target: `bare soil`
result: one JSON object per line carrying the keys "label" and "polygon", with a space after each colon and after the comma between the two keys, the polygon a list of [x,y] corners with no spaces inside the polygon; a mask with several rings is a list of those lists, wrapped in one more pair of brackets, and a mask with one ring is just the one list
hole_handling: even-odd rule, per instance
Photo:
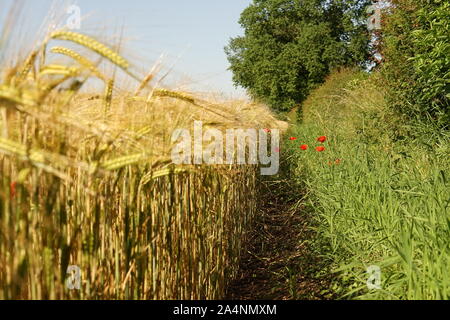
{"label": "bare soil", "polygon": [[291,188],[297,188],[284,181],[267,181],[261,183],[261,199],[260,216],[251,234],[247,249],[241,259],[240,274],[230,285],[226,299],[237,300],[317,300],[332,299],[331,284],[333,278],[330,274],[326,262],[317,255],[314,243],[316,236],[313,227],[313,220],[305,205],[299,199],[303,197],[301,191],[297,192]]}

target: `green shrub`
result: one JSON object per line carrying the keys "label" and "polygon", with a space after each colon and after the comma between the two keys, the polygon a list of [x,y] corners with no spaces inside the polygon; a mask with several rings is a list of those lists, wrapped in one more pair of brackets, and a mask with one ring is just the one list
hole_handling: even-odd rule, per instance
{"label": "green shrub", "polygon": [[384,22],[383,31],[383,47],[382,51],[385,61],[383,68],[384,78],[387,82],[385,86],[390,88],[389,103],[396,111],[413,119],[431,121],[441,129],[447,128],[450,121],[450,20],[450,2],[441,0],[394,0]]}

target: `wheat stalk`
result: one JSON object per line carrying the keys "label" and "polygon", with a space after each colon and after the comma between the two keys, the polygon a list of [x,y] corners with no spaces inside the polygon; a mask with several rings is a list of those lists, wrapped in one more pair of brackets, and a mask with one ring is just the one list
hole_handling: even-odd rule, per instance
{"label": "wheat stalk", "polygon": [[12,108],[17,109],[17,105],[30,106],[35,106],[36,104],[35,99],[29,94],[23,92],[15,87],[4,85],[0,85],[0,101],[9,102],[11,103],[7,103],[3,106],[10,107],[14,107]]}
{"label": "wheat stalk", "polygon": [[107,82],[107,85],[105,89],[105,96],[104,100],[105,106],[104,113],[107,114],[107,113],[110,109],[112,101],[113,92],[114,88],[114,80],[112,79]]}
{"label": "wheat stalk", "polygon": [[28,57],[24,64],[16,82],[16,84],[17,84],[23,81],[27,76],[30,72],[30,71],[34,71],[34,66],[38,53],[38,51],[33,51]]}
{"label": "wheat stalk", "polygon": [[80,73],[80,69],[76,67],[69,67],[61,65],[46,65],[48,66],[43,66],[40,70],[39,74],[39,78],[45,75],[62,75],[71,77],[76,76]]}
{"label": "wheat stalk", "polygon": [[138,154],[120,157],[115,159],[106,161],[102,163],[101,164],[101,168],[108,171],[112,171],[117,170],[130,165],[134,165],[144,160],[149,158],[147,154],[143,153],[139,154]]}
{"label": "wheat stalk", "polygon": [[82,66],[88,70],[93,74],[100,79],[105,80],[105,77],[90,60],[84,57],[78,53],[70,49],[63,47],[53,47],[51,50],[52,53],[61,54],[69,57],[73,59],[79,63]]}
{"label": "wheat stalk", "polygon": [[140,185],[141,188],[153,180],[173,174],[179,174],[188,172],[192,172],[192,170],[185,169],[181,168],[175,168],[171,167],[166,169],[160,170],[154,172],[150,172],[145,175],[141,178]]}
{"label": "wheat stalk", "polygon": [[38,168],[42,169],[49,173],[54,175],[63,180],[69,180],[69,178],[66,174],[47,164],[46,165],[47,160],[46,153],[41,151],[35,150],[30,150],[25,146],[21,144],[4,138],[0,138],[0,149],[3,153],[18,157],[21,160],[30,162],[34,166]]}
{"label": "wheat stalk", "polygon": [[195,100],[192,96],[182,93],[165,89],[155,89],[152,94],[152,96],[157,97],[168,97],[177,99],[185,101],[192,104],[195,104]]}
{"label": "wheat stalk", "polygon": [[49,38],[54,39],[69,41],[76,43],[88,48],[102,56],[118,66],[126,70],[129,68],[129,64],[126,59],[125,59],[108,47],[94,39],[86,35],[74,32],[66,31],[56,31],[51,34]]}

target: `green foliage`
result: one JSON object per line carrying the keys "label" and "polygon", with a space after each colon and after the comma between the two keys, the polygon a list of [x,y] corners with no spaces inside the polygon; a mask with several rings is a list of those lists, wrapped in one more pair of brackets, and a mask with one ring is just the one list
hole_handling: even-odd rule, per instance
{"label": "green foliage", "polygon": [[270,105],[275,111],[287,111],[304,100],[312,89],[323,81],[333,68],[365,62],[368,56],[368,36],[365,25],[360,23],[367,0],[345,1],[300,0],[255,0],[242,14],[240,22],[245,31],[244,36],[231,39],[229,46],[225,48],[234,76],[235,84],[246,88],[253,97]]}
{"label": "green foliage", "polygon": [[[315,208],[314,216],[317,220],[318,235],[328,244],[329,250],[320,252],[331,261],[341,281],[335,283],[332,289],[343,298],[362,299],[450,299],[450,277],[448,271],[450,260],[450,204],[448,195],[450,170],[448,159],[450,147],[450,136],[442,134],[431,137],[428,133],[433,128],[411,128],[409,123],[400,124],[384,99],[384,90],[379,88],[373,78],[379,76],[376,74],[366,80],[364,75],[344,71],[330,76],[325,84],[313,92],[305,103],[303,123],[293,128],[290,135],[299,139],[295,142],[287,141],[284,150],[296,168],[291,173],[308,188],[310,206]],[[367,286],[367,268],[372,265],[379,266],[381,270],[381,290],[369,290]],[[326,151],[321,153],[315,152],[314,147],[318,145],[316,137],[327,134]],[[410,137],[396,141],[397,130],[414,130],[417,138]],[[298,148],[303,142],[310,145],[309,151],[303,151]]]}
{"label": "green foliage", "polygon": [[385,63],[383,67],[383,74],[387,82],[387,86],[391,88],[389,98],[390,105],[400,113],[407,115],[411,118],[421,120],[431,120],[436,127],[443,128],[448,127],[450,120],[450,7],[449,1],[437,0],[395,0],[392,7],[386,17],[385,25],[383,29],[383,54],[385,58]]}

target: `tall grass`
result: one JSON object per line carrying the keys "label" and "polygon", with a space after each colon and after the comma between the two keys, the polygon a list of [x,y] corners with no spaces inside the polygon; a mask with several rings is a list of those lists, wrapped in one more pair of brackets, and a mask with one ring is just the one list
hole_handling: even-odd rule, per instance
{"label": "tall grass", "polygon": [[[151,82],[156,75],[144,77],[133,91],[114,87],[114,79],[100,73],[95,59],[102,58],[134,77],[129,62],[105,45],[88,36],[64,31],[52,33],[43,44],[12,68],[4,71],[0,84],[0,105],[3,135],[0,141],[0,299],[217,299],[223,297],[227,282],[236,272],[242,248],[256,212],[256,166],[195,166],[173,167],[170,160],[171,134],[176,128],[192,128],[193,120],[202,120],[208,127],[223,128],[253,127],[260,128],[273,127],[275,119],[265,107],[240,101],[222,102],[207,101],[188,94],[154,87]],[[68,268],[77,265],[82,271],[81,290],[69,290],[66,284]],[[51,47],[55,39],[69,41],[93,52],[88,56],[66,47]],[[100,78],[104,84],[104,91],[91,93],[85,83],[92,77]],[[62,54],[72,58],[73,63],[63,64],[56,56]]]}
{"label": "tall grass", "polygon": [[[450,146],[448,133],[435,134],[433,128],[415,127],[392,114],[386,106],[383,89],[377,85],[376,74],[368,79],[367,75],[347,70],[332,75],[324,85],[313,93],[304,106],[304,121],[291,132],[300,142],[310,144],[310,152],[301,151],[296,143],[289,143],[289,153],[299,180],[304,182],[310,191],[309,203],[315,210],[319,234],[325,239],[326,249],[322,253],[333,263],[341,281],[333,289],[344,298],[394,299],[450,299],[450,179],[450,168],[448,160]],[[380,266],[382,273],[382,290],[368,290],[367,283],[369,276],[366,272],[370,265]],[[315,152],[313,147],[320,144],[314,139],[327,134],[326,151],[322,153]]]}

